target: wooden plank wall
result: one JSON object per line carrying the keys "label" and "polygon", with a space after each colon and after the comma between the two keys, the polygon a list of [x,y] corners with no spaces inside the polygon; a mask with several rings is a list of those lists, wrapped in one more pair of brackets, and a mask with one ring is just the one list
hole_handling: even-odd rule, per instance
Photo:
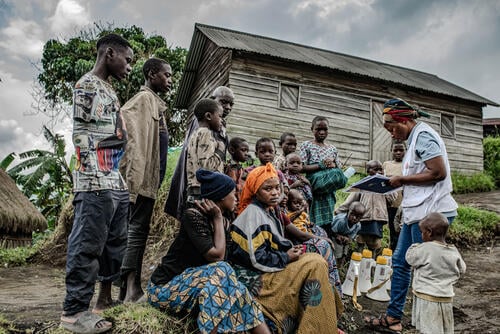
{"label": "wooden plank wall", "polygon": [[[282,132],[287,131],[296,133],[299,142],[312,139],[310,123],[315,115],[325,115],[330,121],[329,142],[338,148],[341,158],[345,159],[352,151],[353,154],[349,163],[363,171],[365,162],[376,156],[371,152],[370,137],[372,133],[370,115],[371,102],[382,102],[395,96],[401,97],[431,113],[431,119],[422,118],[441,134],[440,123],[441,113],[455,115],[455,138],[444,138],[449,155],[452,171],[467,173],[483,171],[482,131],[481,106],[476,103],[468,102],[405,89],[392,87],[373,81],[320,70],[316,68],[267,59],[263,57],[249,57],[237,52],[232,54],[231,66],[229,74],[229,86],[234,90],[236,99],[233,111],[228,120],[228,129],[230,136],[240,136],[246,138],[252,146],[258,138],[265,136],[273,138],[277,143]],[[280,82],[299,85],[300,87],[298,111],[279,108],[279,96]]]}
{"label": "wooden plank wall", "polygon": [[296,135],[299,143],[313,138],[310,128],[312,119],[319,114],[328,118],[330,125],[328,141],[338,148],[341,159],[345,160],[352,151],[353,154],[348,163],[363,169],[369,153],[369,99],[360,97],[337,90],[305,84],[300,84],[299,110],[292,110],[278,107],[280,81],[263,75],[250,74],[243,71],[232,69],[229,76],[229,85],[235,94],[235,105],[228,119],[228,132],[232,138],[236,136],[246,138],[249,142],[253,152],[254,144],[259,137],[271,137],[277,146],[281,133],[290,131]]}
{"label": "wooden plank wall", "polygon": [[[446,146],[452,171],[464,173],[473,173],[483,171],[482,120],[477,118],[459,114],[455,114],[455,138],[442,136]],[[421,118],[421,120],[431,125],[437,132],[441,134],[440,119],[442,111],[438,109],[421,108],[430,113],[431,118]]]}
{"label": "wooden plank wall", "polygon": [[207,40],[202,60],[198,69],[195,82],[191,92],[188,107],[188,112],[191,114],[196,103],[201,99],[210,97],[211,92],[217,87],[223,85],[227,85],[229,70],[231,66],[231,50],[218,48],[213,42]]}

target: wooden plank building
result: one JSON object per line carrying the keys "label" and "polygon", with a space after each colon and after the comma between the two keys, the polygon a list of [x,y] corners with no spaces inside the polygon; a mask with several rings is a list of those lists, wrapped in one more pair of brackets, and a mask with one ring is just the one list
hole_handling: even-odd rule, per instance
{"label": "wooden plank building", "polygon": [[235,92],[235,105],[228,119],[228,132],[230,137],[239,136],[247,139],[252,147],[257,139],[264,136],[274,138],[276,145],[281,134],[286,131],[295,133],[299,142],[312,139],[311,120],[318,115],[327,116],[330,124],[328,142],[336,146],[343,161],[352,153],[349,163],[361,170],[369,159],[389,160],[391,140],[389,133],[382,127],[382,108],[385,100],[395,97],[402,98],[430,113],[432,118],[425,120],[442,135],[447,146],[452,169],[456,171],[471,173],[483,170],[482,127],[482,108],[487,105],[499,106],[498,104],[433,75],[419,71],[261,36],[200,24],[196,24],[176,101],[176,107],[188,109],[190,113],[199,98],[207,97],[214,88],[220,85],[227,85]]}

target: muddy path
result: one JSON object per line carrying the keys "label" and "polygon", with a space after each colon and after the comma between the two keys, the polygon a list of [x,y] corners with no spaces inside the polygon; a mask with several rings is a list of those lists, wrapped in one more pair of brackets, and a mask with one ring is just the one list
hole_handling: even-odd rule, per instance
{"label": "muddy path", "polygon": [[477,208],[496,212],[496,213],[500,214],[500,190],[489,191],[491,192],[478,193],[464,194],[452,195],[458,203]]}
{"label": "muddy path", "polygon": [[[57,327],[65,291],[64,282],[64,270],[45,266],[25,266],[27,267],[0,268],[0,315],[11,321],[21,330],[15,333],[23,333],[22,329],[32,329],[31,333],[46,333]],[[500,248],[498,244],[491,248],[483,248],[476,250],[461,250],[467,266],[467,272],[457,284],[455,288],[456,295],[454,303],[456,333],[497,333],[500,326],[500,264]],[[358,300],[364,307],[363,312],[353,311],[349,308],[345,318],[348,324],[347,333],[373,333],[362,325],[362,316],[369,314],[379,314],[385,310],[386,303],[374,302],[362,297]],[[410,319],[410,312],[404,319],[405,326]],[[410,327],[406,327],[405,333],[413,333]]]}

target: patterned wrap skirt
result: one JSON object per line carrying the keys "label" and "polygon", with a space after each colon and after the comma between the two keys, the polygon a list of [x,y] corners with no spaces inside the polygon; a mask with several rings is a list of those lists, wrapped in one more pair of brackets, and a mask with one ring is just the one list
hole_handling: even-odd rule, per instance
{"label": "patterned wrap skirt", "polygon": [[322,238],[329,238],[326,233],[321,227],[315,226],[312,229],[312,233],[317,236],[321,238],[312,238],[303,243],[306,245],[306,252],[311,253],[317,253],[321,255],[327,263],[328,265],[329,280],[332,287],[336,289],[341,298],[343,296],[342,289],[342,284],[339,273],[333,248],[334,246],[327,241],[328,240]]}
{"label": "patterned wrap skirt", "polygon": [[300,256],[297,261],[289,263],[282,271],[270,273],[260,273],[251,269],[235,266],[238,279],[246,285],[250,292],[261,305],[269,327],[273,333],[285,334],[290,333],[306,334],[313,333],[326,334],[337,333],[337,318],[343,311],[343,306],[339,296],[331,286],[326,269],[327,265],[323,258],[317,254],[307,253]]}
{"label": "patterned wrap skirt", "polygon": [[148,283],[147,290],[148,302],[153,306],[162,310],[168,310],[178,313],[184,312],[197,314],[197,324],[201,333],[209,333],[217,326],[217,333],[245,332],[261,324],[264,320],[260,305],[254,300],[245,286],[237,280],[234,270],[229,264],[221,261],[198,267],[189,268],[164,285],[155,285],[151,282]]}

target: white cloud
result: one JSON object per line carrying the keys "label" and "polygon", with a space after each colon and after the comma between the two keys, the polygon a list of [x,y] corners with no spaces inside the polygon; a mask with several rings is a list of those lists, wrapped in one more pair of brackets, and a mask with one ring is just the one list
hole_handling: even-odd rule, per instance
{"label": "white cloud", "polygon": [[0,161],[9,154],[13,152],[17,154],[36,148],[41,149],[48,149],[49,145],[41,134],[35,134],[30,132],[26,132],[22,125],[17,122],[19,121],[12,119],[7,120],[0,120]]}
{"label": "white cloud", "polygon": [[[0,159],[12,152],[20,153],[29,149],[38,148],[44,148],[44,138],[40,134],[41,125],[45,119],[42,115],[31,116],[27,116],[31,109],[31,104],[32,98],[30,94],[31,82],[20,80],[15,77],[11,73],[0,70],[0,78],[3,80],[0,83],[0,102],[2,106],[0,121]],[[0,68],[4,68],[6,63],[0,62]]]}
{"label": "white cloud", "polygon": [[10,21],[8,26],[0,31],[2,37],[0,43],[0,47],[4,48],[11,56],[18,57],[26,57],[39,58],[42,52],[44,43],[43,38],[43,29],[34,21],[19,19],[14,19]]}
{"label": "white cloud", "polygon": [[82,5],[76,0],[60,0],[56,7],[55,12],[53,16],[48,19],[51,25],[51,31],[56,34],[66,34],[78,28],[88,25],[91,21],[91,16],[89,10]]}

